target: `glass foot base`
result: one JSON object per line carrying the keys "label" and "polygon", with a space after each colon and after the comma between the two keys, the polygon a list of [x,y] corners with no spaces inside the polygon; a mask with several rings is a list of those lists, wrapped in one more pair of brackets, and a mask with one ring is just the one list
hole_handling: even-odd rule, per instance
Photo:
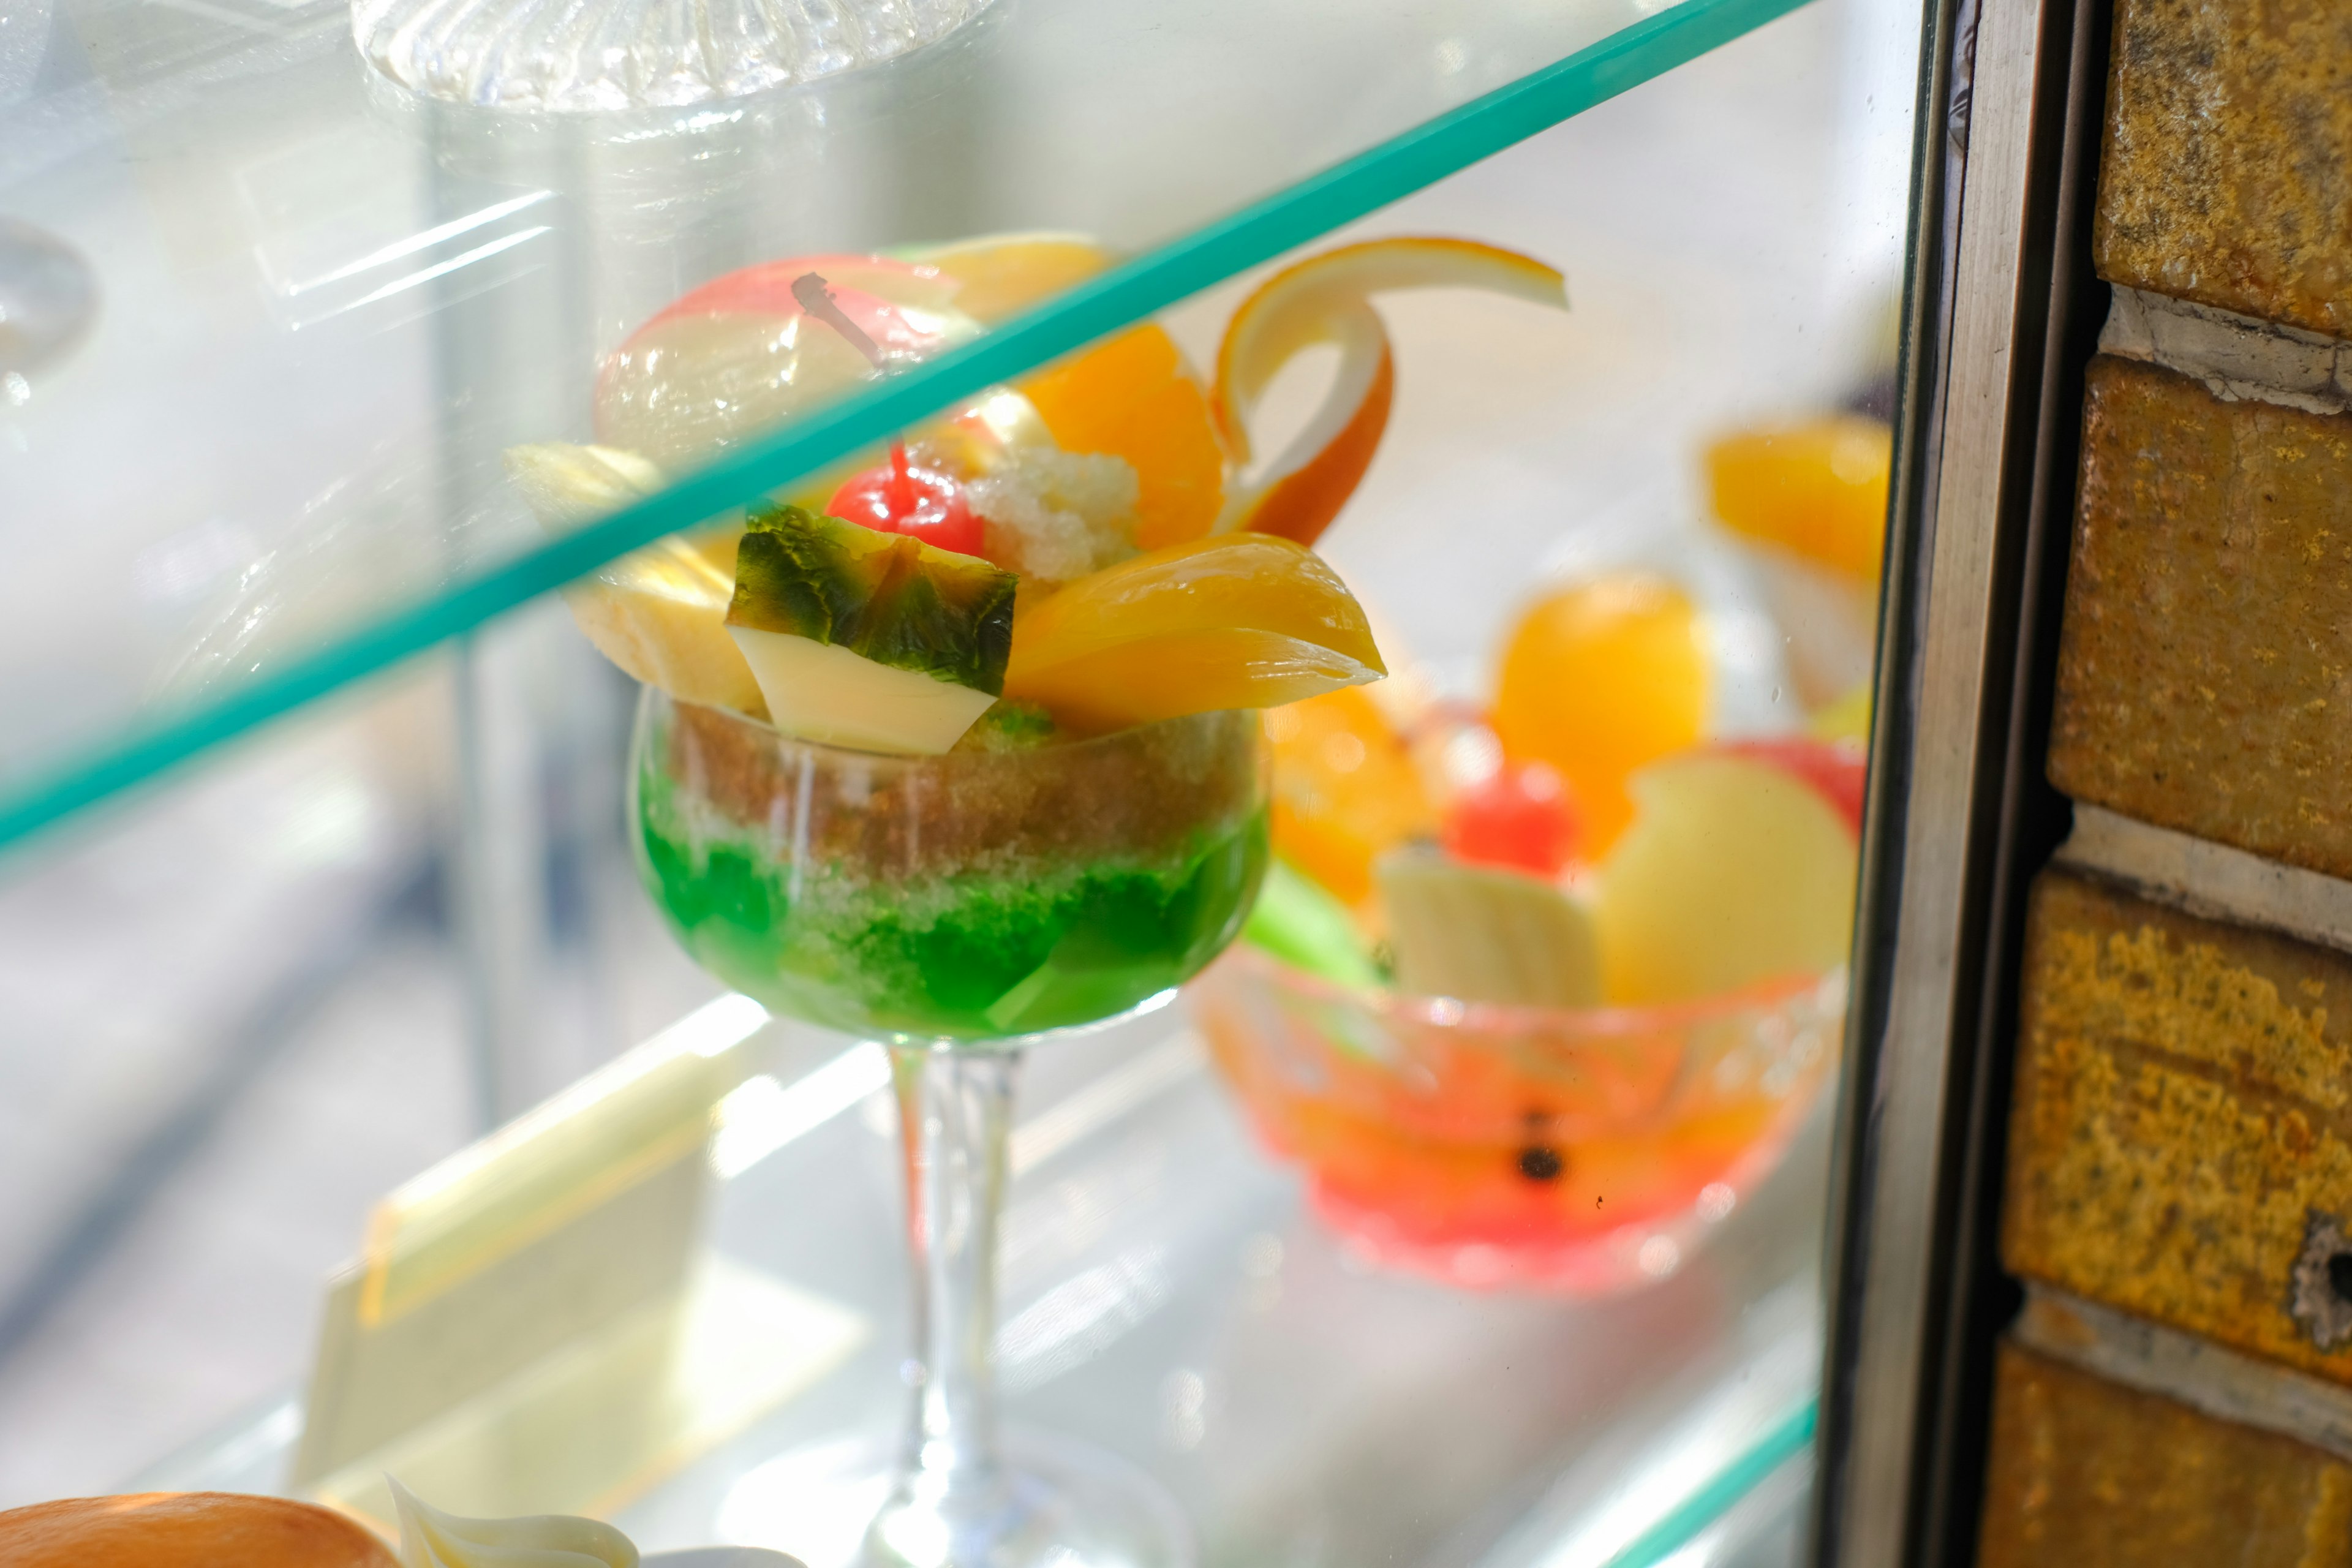
{"label": "glass foot base", "polygon": [[1001,1469],[993,1484],[940,1496],[919,1478],[900,1475],[897,1440],[843,1441],[786,1454],[753,1470],[734,1487],[721,1512],[721,1530],[730,1540],[788,1552],[813,1568],[1193,1568],[1197,1555],[1189,1524],[1172,1499],[1144,1473],[1122,1459],[1067,1437],[1015,1428],[1003,1438]]}

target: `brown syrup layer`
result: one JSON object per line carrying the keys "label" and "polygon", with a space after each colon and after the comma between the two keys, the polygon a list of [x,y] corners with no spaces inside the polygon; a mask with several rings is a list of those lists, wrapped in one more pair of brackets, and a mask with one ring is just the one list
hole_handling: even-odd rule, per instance
{"label": "brown syrup layer", "polygon": [[1214,714],[1151,725],[1089,742],[1009,752],[961,752],[918,758],[875,756],[793,741],[731,714],[676,702],[662,760],[674,786],[745,828],[777,839],[805,837],[812,858],[909,876],[1005,868],[1011,862],[1144,858],[1185,852],[1201,830],[1229,826],[1259,807],[1264,794],[1255,714]]}

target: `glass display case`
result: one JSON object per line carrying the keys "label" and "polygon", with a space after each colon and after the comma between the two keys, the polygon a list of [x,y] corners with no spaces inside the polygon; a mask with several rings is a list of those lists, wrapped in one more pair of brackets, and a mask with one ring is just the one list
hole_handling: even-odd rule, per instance
{"label": "glass display case", "polygon": [[[0,911],[11,953],[0,1043],[0,1507],[112,1490],[283,1492],[398,1529],[383,1471],[455,1512],[605,1517],[650,1552],[741,1543],[847,1565],[926,1452],[1003,1407],[1008,1469],[1096,1502],[1056,1515],[1067,1562],[1760,1565],[1800,1554],[1822,1383],[1825,1253],[1879,609],[1905,311],[1923,11],[1916,0],[1264,1],[804,7],[905,22],[838,56],[644,38],[590,68],[524,28],[501,70],[328,0],[23,0],[0,11],[0,533],[19,554],[0,594]],[[977,678],[875,651],[920,616],[855,621],[909,581],[948,618],[983,554]],[[760,571],[822,572],[835,574],[758,605]],[[1242,586],[1150,573],[1215,555]],[[903,680],[963,707],[907,719]]]}

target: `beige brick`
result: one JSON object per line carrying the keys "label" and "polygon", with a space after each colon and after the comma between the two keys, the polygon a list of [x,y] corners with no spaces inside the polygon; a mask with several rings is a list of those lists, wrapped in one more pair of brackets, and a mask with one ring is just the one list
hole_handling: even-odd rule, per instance
{"label": "beige brick", "polygon": [[2329,1260],[2352,1251],[2352,959],[2274,934],[2198,919],[2063,870],[2038,878],[2029,907],[2001,1250],[2011,1271],[2342,1383],[2352,1383],[2352,1297],[2338,1289]]}
{"label": "beige brick", "polygon": [[2050,745],[2049,775],[2061,790],[2137,818],[2336,876],[2352,876],[2352,416],[2309,414],[2259,402],[2222,403],[2197,382],[2151,365],[2103,356],[2089,370],[2081,483]]}
{"label": "beige brick", "polygon": [[1979,1551],[1980,1568],[2147,1568],[2153,1564],[2230,1564],[2233,1568],[2340,1568],[2352,1563],[2352,1467],[2288,1438],[2222,1421],[2162,1397],[2125,1388],[2013,1345],[1999,1352],[1993,1427]]}
{"label": "beige brick", "polygon": [[2339,336],[2352,338],[2352,6],[2340,0],[2118,0],[2095,243],[2096,268],[2111,280]]}

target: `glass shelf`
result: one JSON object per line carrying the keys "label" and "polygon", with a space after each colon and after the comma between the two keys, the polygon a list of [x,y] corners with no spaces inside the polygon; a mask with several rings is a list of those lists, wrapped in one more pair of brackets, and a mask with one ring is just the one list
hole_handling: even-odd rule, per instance
{"label": "glass shelf", "polygon": [[[359,62],[339,0],[35,0],[27,19],[47,47],[0,59],[0,212],[70,247],[90,267],[96,322],[46,363],[0,367],[0,527],[13,561],[0,600],[0,845],[15,840],[257,724],[471,628],[637,545],[714,514],[1298,245],[1794,9],[1801,0],[1454,0],[1433,5],[1405,0],[1001,0],[978,26],[886,68],[690,112],[522,117],[411,100]],[[585,435],[592,368],[629,331],[684,289],[752,260],[1037,228],[1094,234],[1133,258],[962,347],[747,446],[583,531],[550,540],[523,513],[499,468],[506,445]]]}
{"label": "glass shelf", "polygon": [[[1828,1135],[1827,1096],[1781,1167],[1671,1278],[1633,1294],[1594,1300],[1461,1291],[1368,1268],[1314,1220],[1296,1173],[1258,1150],[1198,1042],[1174,1009],[1033,1052],[1006,1233],[1004,1320],[1008,1419],[1068,1430],[1145,1467],[1180,1500],[1200,1532],[1202,1563],[1574,1568],[1792,1563],[1807,1479],[1819,1360],[1818,1268]],[[731,1541],[781,1545],[819,1568],[856,1539],[866,1499],[837,1499],[840,1530],[784,1501],[789,1478],[845,1433],[888,1432],[898,1413],[902,1297],[894,1229],[898,1174],[888,1089],[843,1097],[840,1053],[877,1051],[792,1025],[776,1030],[772,1071],[788,1098],[822,1084],[831,1113],[727,1166],[711,1216],[715,1250],[866,1325],[862,1347],[765,1415],[636,1491],[612,1517],[650,1550]],[[279,1490],[302,1424],[299,1402],[277,1402],[129,1483],[139,1489]]]}

